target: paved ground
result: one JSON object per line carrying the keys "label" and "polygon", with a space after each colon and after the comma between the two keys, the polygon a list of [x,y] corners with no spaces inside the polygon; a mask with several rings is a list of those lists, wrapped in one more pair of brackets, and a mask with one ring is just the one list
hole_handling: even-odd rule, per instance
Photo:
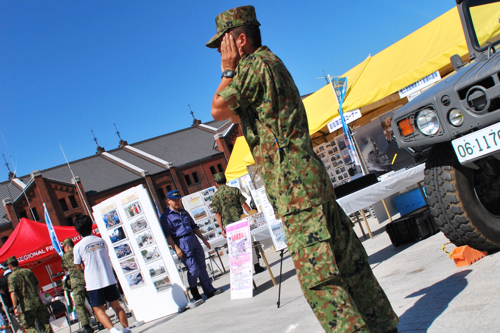
{"label": "paved ground", "polygon": [[[440,249],[447,240],[441,233],[419,242],[395,247],[391,243],[384,227],[374,219],[368,219],[375,239],[361,240],[370,257],[370,264],[400,318],[399,332],[500,332],[500,252],[490,255],[467,267],[457,268],[452,260]],[[214,282],[214,286],[223,288],[227,291],[207,301],[203,305],[180,314],[162,318],[133,329],[133,333],[174,332],[284,332],[288,333],[303,332],[311,333],[323,331],[302,295],[290,256],[285,254],[283,264],[283,276],[281,294],[281,307],[277,309],[278,287],[273,285],[268,274],[264,272],[255,276],[255,281],[258,287],[252,299],[230,301],[229,282],[229,274],[221,276]],[[279,255],[270,248],[266,252],[275,276],[279,276]],[[359,233],[359,226],[354,229]],[[451,250],[454,245],[447,245]]]}

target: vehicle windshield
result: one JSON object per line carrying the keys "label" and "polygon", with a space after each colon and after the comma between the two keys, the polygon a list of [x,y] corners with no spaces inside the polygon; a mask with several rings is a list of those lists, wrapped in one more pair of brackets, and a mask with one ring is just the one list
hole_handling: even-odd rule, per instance
{"label": "vehicle windshield", "polygon": [[489,45],[494,45],[500,43],[500,1],[476,0],[467,1],[466,4],[470,18],[472,31],[471,32],[471,36],[474,41],[473,43],[474,47],[477,51],[483,51],[488,48]]}

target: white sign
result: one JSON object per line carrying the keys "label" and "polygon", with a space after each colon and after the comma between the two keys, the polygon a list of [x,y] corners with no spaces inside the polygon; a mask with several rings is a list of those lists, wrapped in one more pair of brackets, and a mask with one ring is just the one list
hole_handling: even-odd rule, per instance
{"label": "white sign", "polygon": [[262,205],[262,209],[267,221],[268,228],[276,251],[279,251],[287,247],[285,231],[284,230],[281,219],[276,219],[273,207],[269,201],[264,187],[257,190],[260,201]]}
{"label": "white sign", "polygon": [[252,242],[248,218],[243,220],[226,225],[226,234],[228,247],[230,268],[230,279],[231,299],[236,299],[251,298],[253,295],[253,287],[252,283],[253,279],[252,262]]}
{"label": "white sign", "polygon": [[[347,124],[351,123],[352,122],[357,119],[361,118],[361,113],[359,109],[358,109],[342,113],[344,114],[344,118]],[[340,114],[327,124],[330,133],[331,133],[341,128],[342,128],[342,124]]]}
{"label": "white sign", "polygon": [[420,80],[400,90],[399,89],[399,94],[400,98],[402,98],[411,95],[416,92],[437,82],[441,80],[440,74],[439,71],[437,71]]}
{"label": "white sign", "polygon": [[177,312],[187,304],[184,285],[171,254],[158,219],[157,213],[146,190],[143,185],[139,185],[108,199],[93,207],[93,214],[101,234],[109,249],[109,255],[114,269],[130,306],[133,310],[137,320],[148,322]]}

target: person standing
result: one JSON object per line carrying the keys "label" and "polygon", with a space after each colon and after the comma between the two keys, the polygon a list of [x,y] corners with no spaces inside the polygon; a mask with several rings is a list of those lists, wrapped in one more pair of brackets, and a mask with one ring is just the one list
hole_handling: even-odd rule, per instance
{"label": "person standing", "polygon": [[[246,200],[239,189],[235,187],[226,186],[226,178],[224,173],[218,173],[213,176],[216,185],[217,191],[212,197],[212,202],[213,210],[216,214],[216,219],[222,232],[222,236],[226,238],[225,231],[226,225],[240,220],[244,209],[246,213],[250,213],[250,208],[246,202]],[[256,252],[256,248],[254,248],[252,254],[254,265],[254,272],[257,274],[266,270],[264,267],[260,266]]]}
{"label": "person standing", "polygon": [[125,312],[119,302],[120,295],[118,291],[117,284],[112,268],[107,246],[102,238],[92,235],[92,221],[88,215],[81,215],[75,219],[74,225],[76,230],[83,238],[73,249],[74,263],[78,269],[83,269],[86,286],[94,312],[103,326],[110,330],[110,333],[121,333],[121,331],[114,326],[106,312],[104,306],[107,301],[114,311],[123,327],[123,333],[130,333],[131,331],[128,327],[128,320]]}
{"label": "person standing", "polygon": [[298,90],[289,72],[281,60],[266,46],[262,46],[259,26],[253,6],[242,6],[223,12],[216,17],[217,33],[205,46],[217,49],[221,54],[222,79],[212,99],[211,115],[218,121],[228,119],[234,123],[241,123],[241,127],[259,172],[265,183],[267,194],[277,217],[282,219],[289,247],[303,293],[325,331],[332,332],[397,332],[398,318],[369,266],[367,254],[353,230],[349,219],[335,201],[334,191],[326,170],[320,159],[313,151],[305,109]]}
{"label": "person standing", "polygon": [[12,272],[8,267],[6,262],[5,262],[0,265],[0,267],[3,271],[3,275],[0,279],[0,290],[1,296],[5,305],[7,309],[4,310],[9,311],[12,307],[12,302],[10,296],[8,284],[8,277],[11,273]]}
{"label": "person standing", "polygon": [[75,309],[83,329],[82,333],[91,333],[95,331],[90,325],[90,319],[85,308],[85,300],[88,296],[85,286],[85,278],[82,270],[80,270],[75,266],[73,253],[74,243],[71,238],[68,238],[63,241],[63,251],[65,252],[62,258],[62,263],[61,265],[63,269],[69,272],[69,279],[75,305]]}
{"label": "person standing", "polygon": [[197,285],[198,277],[206,297],[210,298],[223,292],[223,289],[215,289],[212,285],[206,267],[205,258],[205,254],[196,236],[210,249],[211,245],[203,236],[198,227],[187,211],[182,208],[181,195],[179,191],[174,189],[167,193],[167,201],[168,207],[161,216],[160,221],[162,229],[168,243],[175,251],[178,257],[187,268],[187,278],[190,290],[194,300],[199,300],[203,298],[199,293]]}
{"label": "person standing", "polygon": [[14,309],[14,314],[21,317],[24,328],[27,333],[37,333],[36,322],[38,320],[39,328],[45,333],[53,332],[49,320],[49,314],[39,295],[39,281],[30,269],[20,268],[18,261],[15,256],[7,258],[7,265],[12,271],[8,278],[9,291]]}

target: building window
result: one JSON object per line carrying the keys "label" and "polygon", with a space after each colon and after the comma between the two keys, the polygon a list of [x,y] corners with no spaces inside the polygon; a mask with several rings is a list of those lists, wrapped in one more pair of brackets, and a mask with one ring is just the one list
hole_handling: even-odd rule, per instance
{"label": "building window", "polygon": [[69,218],[66,218],[67,225],[72,226],[73,226],[73,218],[71,217],[67,217]]}
{"label": "building window", "polygon": [[59,199],[59,202],[63,211],[68,211],[69,209],[67,204],[65,198],[61,198],[63,199]]}
{"label": "building window", "polygon": [[210,166],[210,170],[212,175],[216,174],[217,173],[215,167],[214,166]]}
{"label": "building window", "polygon": [[195,183],[199,183],[199,179],[197,173],[198,172],[193,172],[192,175],[194,182]]}
{"label": "building window", "polygon": [[35,207],[32,207],[31,210],[33,217],[33,218],[35,221],[39,221],[39,216]]}
{"label": "building window", "polygon": [[228,144],[228,148],[230,153],[232,152],[234,147],[233,144]]}
{"label": "building window", "polygon": [[190,186],[192,184],[191,179],[189,175],[184,175],[185,180],[187,185]]}
{"label": "building window", "polygon": [[25,210],[23,210],[19,212],[20,217],[23,218],[28,218],[27,214]]}
{"label": "building window", "polygon": [[158,188],[158,194],[160,198],[161,200],[162,198],[162,200],[166,198],[164,191],[162,188]]}
{"label": "building window", "polygon": [[167,193],[171,191],[172,190],[172,186],[168,185],[166,187]]}
{"label": "building window", "polygon": [[1,238],[2,244],[5,244],[8,239],[8,236],[4,236]]}
{"label": "building window", "polygon": [[218,167],[219,172],[224,172],[223,168],[221,164],[217,164],[217,169]]}
{"label": "building window", "polygon": [[72,195],[68,197],[70,201],[72,208],[77,208],[78,206],[78,204],[74,195]]}

